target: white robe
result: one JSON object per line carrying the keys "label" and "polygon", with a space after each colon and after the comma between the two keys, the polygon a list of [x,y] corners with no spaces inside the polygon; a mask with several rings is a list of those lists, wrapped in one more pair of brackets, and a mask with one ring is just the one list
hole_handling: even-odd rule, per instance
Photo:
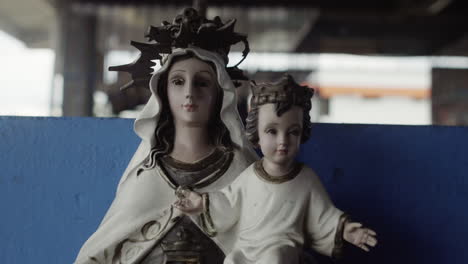
{"label": "white robe", "polygon": [[315,172],[304,165],[302,169],[297,176],[290,180],[279,184],[268,182],[256,174],[253,163],[230,185],[218,191],[209,193],[209,212],[218,235],[214,239],[224,251],[226,255],[225,264],[273,263],[298,263],[305,243],[320,253],[330,257],[335,244],[335,236],[343,213],[333,205]]}

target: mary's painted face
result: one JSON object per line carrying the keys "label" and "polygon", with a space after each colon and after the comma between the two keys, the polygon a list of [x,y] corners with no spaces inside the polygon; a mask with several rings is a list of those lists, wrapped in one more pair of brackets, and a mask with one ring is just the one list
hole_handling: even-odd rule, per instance
{"label": "mary's painted face", "polygon": [[217,92],[217,80],[215,71],[209,64],[197,58],[190,58],[175,62],[170,69],[168,76],[167,93],[171,111],[175,122],[181,123],[187,126],[206,126],[210,120],[216,102]]}

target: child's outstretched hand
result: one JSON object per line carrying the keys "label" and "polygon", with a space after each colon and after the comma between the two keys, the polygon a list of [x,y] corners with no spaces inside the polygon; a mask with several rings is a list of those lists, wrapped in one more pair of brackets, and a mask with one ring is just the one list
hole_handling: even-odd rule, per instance
{"label": "child's outstretched hand", "polygon": [[173,203],[174,207],[175,207],[184,213],[191,215],[192,214],[198,214],[202,213],[204,209],[203,206],[203,200],[202,195],[201,195],[197,193],[181,187],[178,187],[175,193],[178,199]]}
{"label": "child's outstretched hand", "polygon": [[363,228],[361,223],[351,222],[346,222],[344,227],[343,238],[348,242],[368,252],[370,247],[374,247],[377,243],[376,232],[372,230],[367,228]]}

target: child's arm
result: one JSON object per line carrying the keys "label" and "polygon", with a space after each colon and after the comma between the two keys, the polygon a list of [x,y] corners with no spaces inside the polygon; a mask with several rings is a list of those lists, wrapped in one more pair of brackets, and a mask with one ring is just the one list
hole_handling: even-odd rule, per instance
{"label": "child's arm", "polygon": [[309,191],[310,198],[307,210],[305,228],[307,240],[315,251],[324,255],[334,257],[338,257],[341,255],[342,241],[342,236],[344,229],[344,225],[346,222],[346,215],[340,210],[335,207],[330,199],[319,178],[313,171],[309,169],[310,175],[307,176],[311,179]]}
{"label": "child's arm", "polygon": [[366,251],[369,251],[369,246],[373,247],[377,244],[376,233],[370,229],[362,227],[362,224],[350,221],[346,214],[345,214],[334,206],[318,177],[312,170],[312,180],[311,195],[307,223],[307,230],[310,236],[312,247],[320,253],[330,256],[337,257],[341,256],[342,239]]}
{"label": "child's arm", "polygon": [[219,191],[199,194],[199,193],[185,189],[179,189],[175,192],[179,199],[172,204],[182,212],[192,217],[204,230],[209,236],[215,236],[217,232],[224,232],[233,226],[239,219],[241,207],[241,186],[237,181]]}

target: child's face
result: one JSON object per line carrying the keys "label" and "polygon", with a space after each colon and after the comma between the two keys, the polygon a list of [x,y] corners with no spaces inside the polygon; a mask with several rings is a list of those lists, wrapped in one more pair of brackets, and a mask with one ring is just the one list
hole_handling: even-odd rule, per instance
{"label": "child's face", "polygon": [[278,117],[275,112],[275,108],[274,104],[266,104],[259,107],[258,128],[259,144],[265,159],[277,165],[289,166],[294,159],[300,147],[303,122],[303,109],[297,106],[294,106],[289,110]]}

